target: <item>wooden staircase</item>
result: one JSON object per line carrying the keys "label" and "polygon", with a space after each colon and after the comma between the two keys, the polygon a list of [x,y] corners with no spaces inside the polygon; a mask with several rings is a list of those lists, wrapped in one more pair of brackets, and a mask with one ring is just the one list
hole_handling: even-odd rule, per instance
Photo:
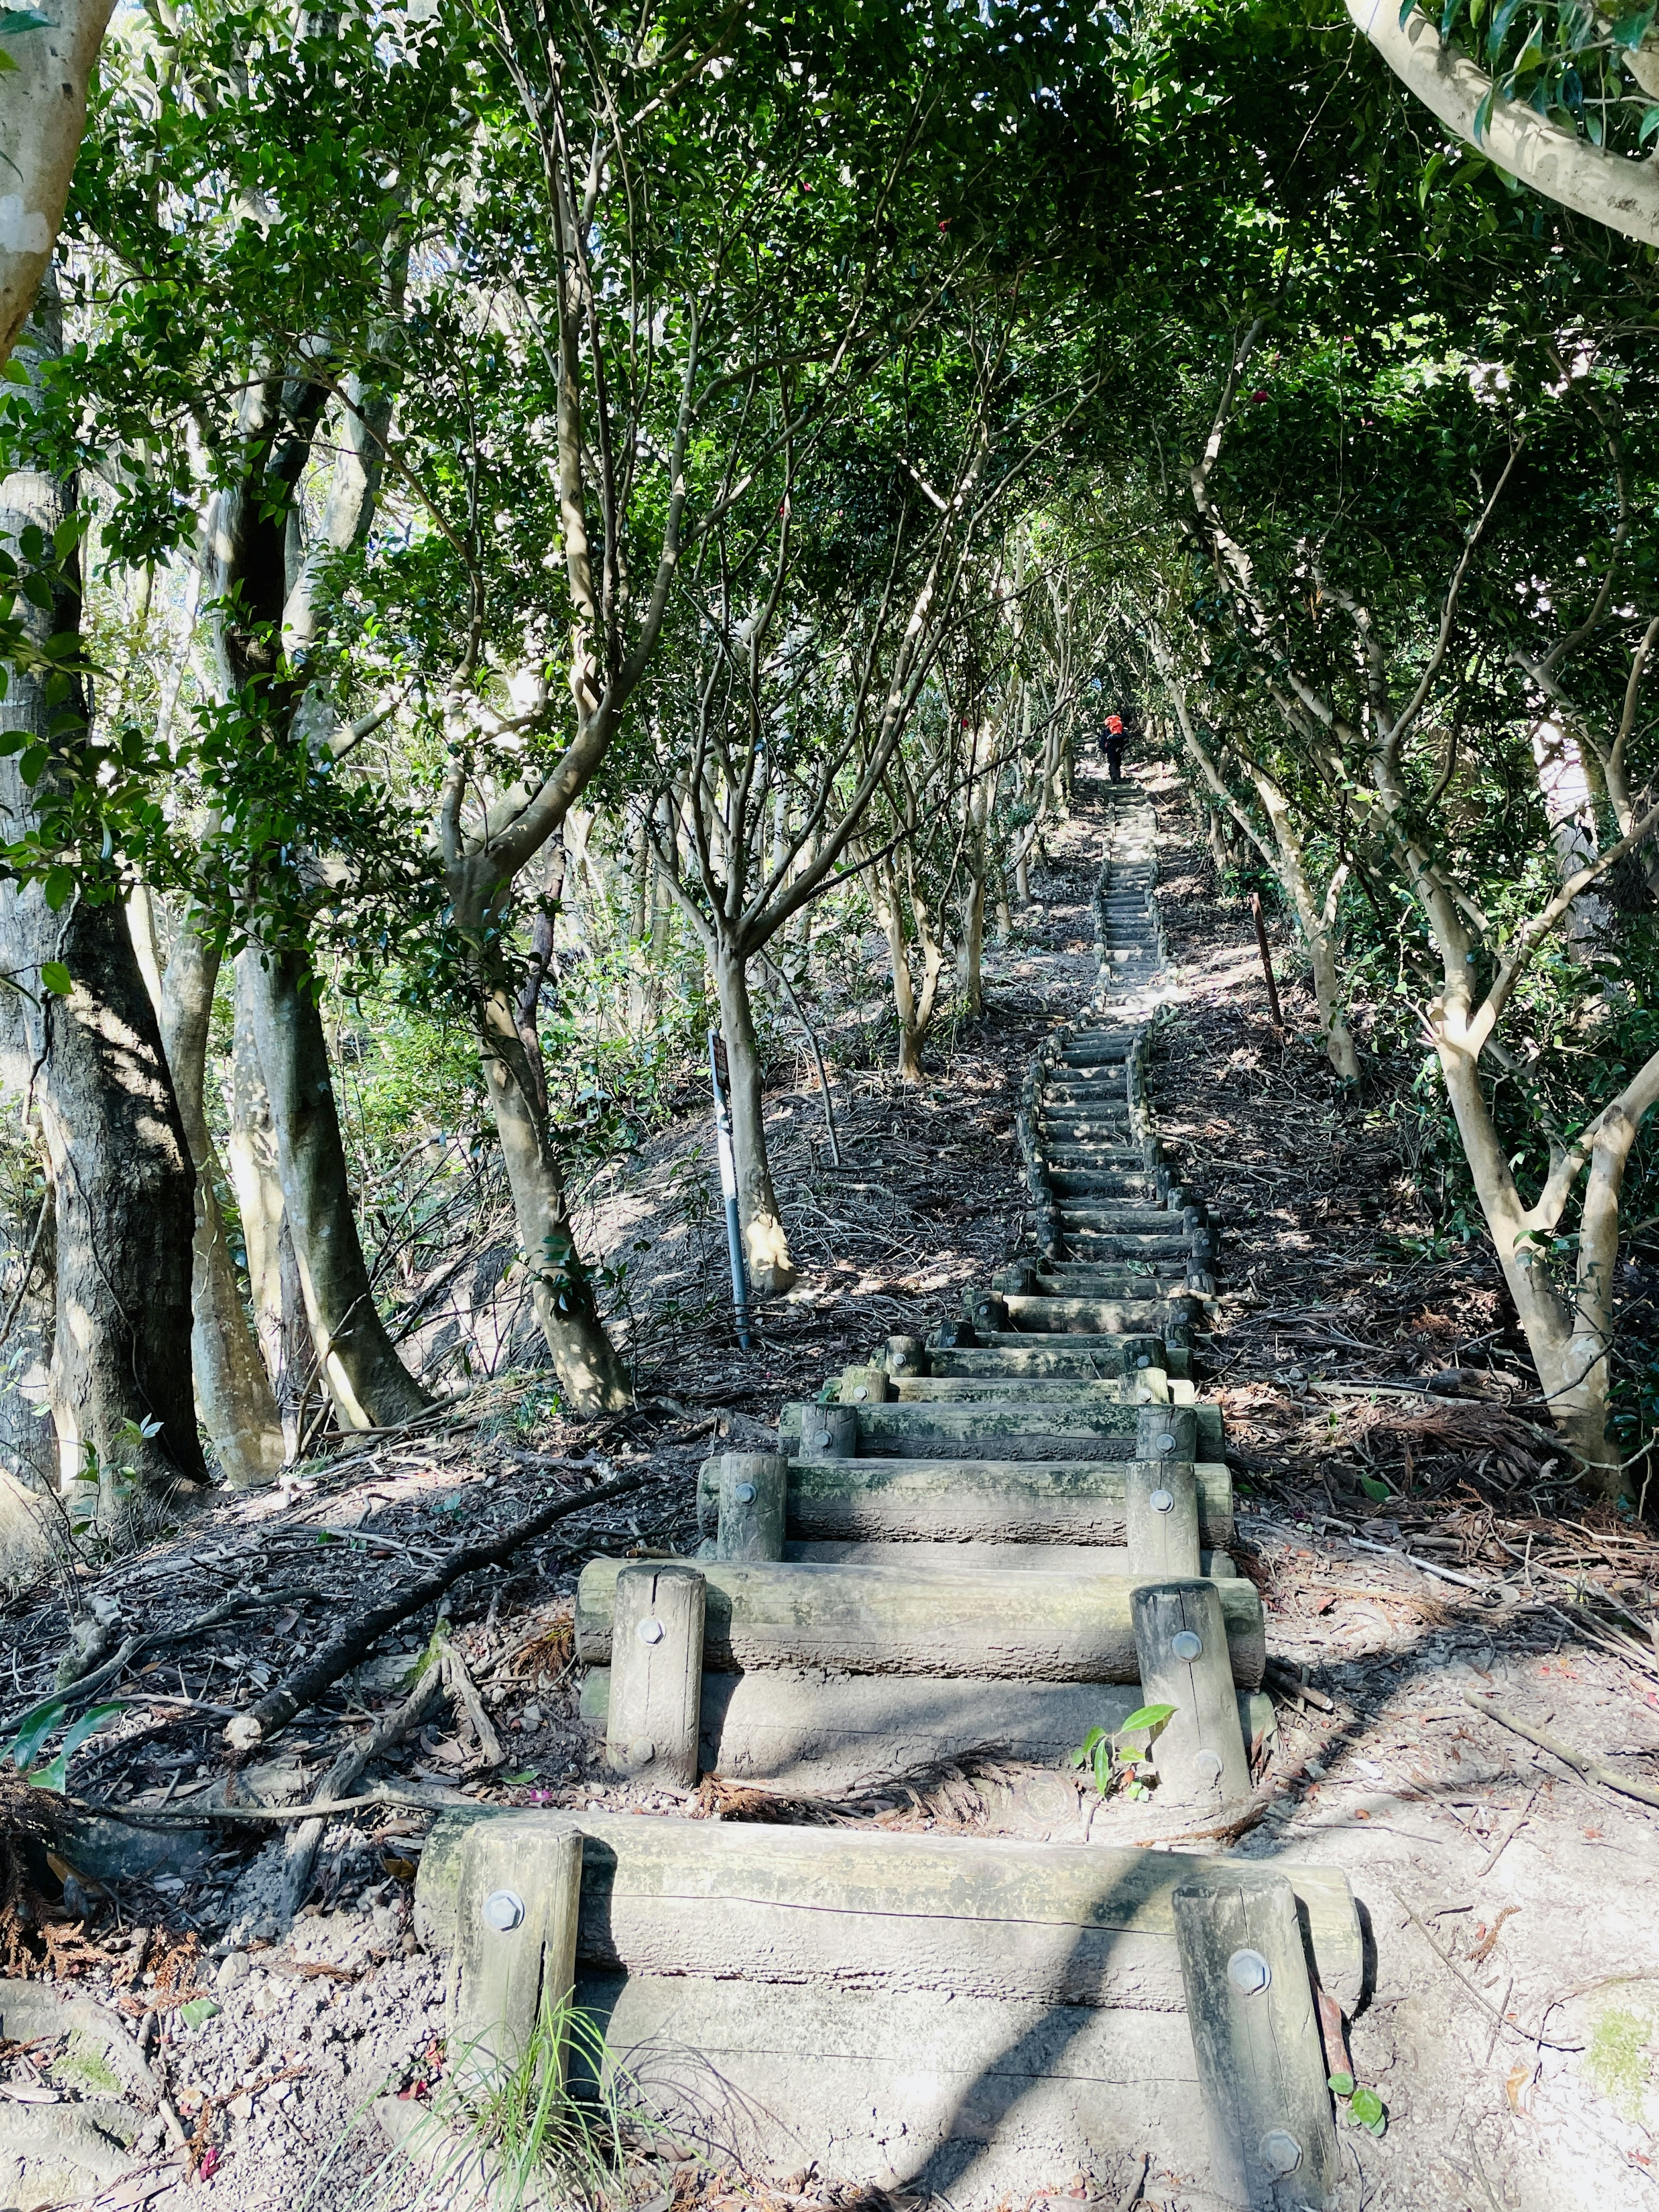
{"label": "wooden staircase", "polygon": [[[1261,1599],[1234,1566],[1231,1486],[1220,1418],[1191,1379],[1194,1328],[1214,1287],[1215,1239],[1204,1206],[1163,1153],[1148,1101],[1145,1060],[1162,956],[1150,809],[1117,787],[1096,912],[1101,982],[1085,1018],[1050,1037],[1027,1074],[1018,1116],[1036,1230],[1031,1249],[929,1336],[896,1334],[782,1419],[776,1453],[721,1455],[703,1468],[698,1507],[707,1540],[692,1561],[593,1561],[581,1576],[575,1626],[584,1713],[641,1790],[687,1790],[701,1773],[778,1793],[778,1821],[485,1812],[446,1814],[426,1844],[417,1896],[428,1941],[451,1949],[456,2034],[512,2040],[547,1993],[574,1992],[605,2026],[611,2053],[677,2135],[765,2172],[818,2167],[852,2182],[938,2191],[962,2208],[1091,2173],[1110,2203],[1145,2157],[1239,2205],[1321,2206],[1337,2202],[1338,2160],[1316,1990],[1346,2010],[1359,1998],[1364,1961],[1356,1906],[1341,1873],[1234,1858],[1218,1845],[1249,1796],[1249,1748],[1271,1730]],[[987,1762],[1048,1784],[1074,1810],[1066,1840],[888,1831],[824,1808]],[[1137,1837],[1090,1815],[1070,1784],[1077,1747],[1149,1702],[1170,1705]]]}

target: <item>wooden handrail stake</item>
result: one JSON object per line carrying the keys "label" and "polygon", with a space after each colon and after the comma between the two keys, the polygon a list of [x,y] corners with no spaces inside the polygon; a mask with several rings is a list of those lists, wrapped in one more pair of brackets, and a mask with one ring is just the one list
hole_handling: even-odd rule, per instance
{"label": "wooden handrail stake", "polygon": [[1197,1411],[1191,1407],[1153,1405],[1137,1409],[1134,1451],[1136,1459],[1152,1462],[1194,1462],[1199,1457]]}
{"label": "wooden handrail stake", "polygon": [[1178,1884],[1171,1900],[1191,2034],[1212,2145],[1212,2181],[1218,2194],[1251,2212],[1322,2212],[1334,2203],[1341,2172],[1332,2103],[1296,1899],[1286,1878],[1256,1867],[1224,1872],[1213,1864],[1200,1879]]}
{"label": "wooden handrail stake", "polygon": [[1241,1802],[1249,1794],[1249,1778],[1219,1590],[1212,1581],[1182,1579],[1141,1585],[1133,1589],[1131,1603],[1134,1642],[1146,1702],[1175,1708],[1155,1744],[1159,1803],[1216,1810]]}
{"label": "wooden handrail stake", "polygon": [[717,1460],[718,1519],[714,1557],[725,1560],[780,1560],[783,1554],[789,1462],[780,1454],[725,1454]]}
{"label": "wooden handrail stake", "polygon": [[688,1564],[626,1565],[617,1576],[613,1620],[611,1700],[607,1724],[607,1759],[614,1771],[627,1777],[686,1790],[696,1785],[698,1770],[706,1594],[703,1573]]}
{"label": "wooden handrail stake", "polygon": [[[580,1832],[543,1814],[482,1821],[465,1836],[458,1891],[456,1940],[449,1992],[452,2045],[460,2070],[482,2081],[520,2067],[540,2021],[556,2029],[574,1987],[583,1850]],[[562,2033],[550,2057],[562,2081],[568,2054]]]}
{"label": "wooden handrail stake", "polygon": [[1136,1577],[1158,1582],[1198,1578],[1201,1573],[1196,1470],[1193,1462],[1159,1459],[1132,1461],[1126,1468],[1126,1528],[1130,1573]]}

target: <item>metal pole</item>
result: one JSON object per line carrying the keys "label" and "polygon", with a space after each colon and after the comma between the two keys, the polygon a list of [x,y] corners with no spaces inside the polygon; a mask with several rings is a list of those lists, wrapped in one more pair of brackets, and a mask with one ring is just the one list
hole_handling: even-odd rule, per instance
{"label": "metal pole", "polygon": [[717,1149],[726,1218],[736,1329],[739,1346],[746,1352],[752,1349],[749,1318],[749,1294],[743,1246],[730,1114],[724,1077],[725,1047],[715,1029],[708,1031]]}

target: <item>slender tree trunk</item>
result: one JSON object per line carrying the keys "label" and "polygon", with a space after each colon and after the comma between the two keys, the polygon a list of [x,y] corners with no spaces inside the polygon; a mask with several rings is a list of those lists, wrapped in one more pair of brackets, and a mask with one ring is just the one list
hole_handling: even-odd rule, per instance
{"label": "slender tree trunk", "polygon": [[[5,892],[7,948],[30,946],[23,978],[40,998],[29,1018],[37,1101],[56,1193],[57,1281],[52,1397],[62,1480],[78,1483],[96,1460],[100,1518],[118,1520],[124,1478],[159,1493],[208,1479],[195,1418],[190,1357],[194,1177],[155,1014],[120,906],[80,903],[59,916],[47,914],[34,889]],[[75,985],[68,999],[54,998],[40,986],[40,965],[51,959],[66,965]],[[33,685],[15,671],[3,725],[15,729]]]}
{"label": "slender tree trunk", "polygon": [[1030,856],[1035,836],[1035,833],[1022,843],[1017,857],[1015,869],[1015,902],[1022,909],[1030,906],[1032,899],[1030,874]]}
{"label": "slender tree trunk", "polygon": [[163,1041],[196,1178],[191,1349],[198,1401],[205,1426],[231,1486],[250,1488],[273,1480],[287,1455],[275,1398],[245,1312],[216,1187],[221,1167],[204,1110],[207,1040],[221,957],[185,917],[162,979],[160,1006]]}
{"label": "slender tree trunk", "polygon": [[248,985],[259,1060],[275,1122],[284,1210],[293,1238],[316,1355],[343,1426],[356,1429],[398,1426],[425,1411],[431,1401],[401,1363],[376,1309],[356,1225],[320,1012],[303,982],[299,954],[253,954],[248,968]]}
{"label": "slender tree trunk", "polygon": [[956,976],[958,1000],[963,1011],[971,1016],[977,1015],[983,1006],[982,953],[987,887],[981,855],[969,878],[963,905],[962,932],[957,946]]}
{"label": "slender tree trunk", "polygon": [[590,1278],[577,1252],[563,1179],[546,1117],[538,1108],[535,1084],[507,992],[499,988],[483,995],[481,1007],[483,1064],[514,1200],[520,1239],[531,1271],[533,1304],[566,1402],[573,1412],[587,1414],[623,1410],[633,1402],[626,1373],[596,1311]]}
{"label": "slender tree trunk", "polygon": [[[158,1493],[207,1480],[195,1418],[189,1353],[194,1178],[156,1022],[121,905],[88,905],[76,890],[58,913],[48,908],[38,885],[0,885],[0,963],[23,989],[22,1029],[29,1069],[28,1099],[38,1113],[54,1191],[56,1273],[52,1398],[61,1480],[78,1484],[96,1461],[100,1515],[117,1521],[127,1479]],[[76,508],[73,483],[21,471],[0,484],[0,541],[11,549],[31,523],[49,538]],[[58,714],[36,673],[14,666],[0,710],[0,729],[61,755],[78,740],[52,726]],[[0,817],[16,838],[36,822],[39,790],[24,785],[15,755],[0,763]],[[47,301],[17,350],[31,374],[62,346],[55,298]],[[66,588],[52,609],[29,611],[39,640],[76,629],[79,593]],[[52,962],[67,968],[72,988],[63,997],[47,989],[43,969]]]}
{"label": "slender tree trunk", "polygon": [[746,958],[724,940],[717,946],[713,963],[729,1071],[733,1152],[745,1256],[752,1294],[757,1300],[781,1296],[798,1280],[774,1191],[766,1146],[759,1053],[748,986]]}
{"label": "slender tree trunk", "polygon": [[251,973],[258,954],[248,949],[235,962],[234,1018],[229,1107],[228,1166],[240,1216],[257,1339],[281,1421],[285,1460],[299,1456],[303,1405],[315,1375],[300,1274],[283,1206],[276,1133],[258,1051]]}
{"label": "slender tree trunk", "polygon": [[1528,1225],[1480,1081],[1476,1060],[1461,1037],[1461,1024],[1443,1012],[1432,1018],[1437,1049],[1470,1172],[1554,1424],[1579,1462],[1586,1486],[1610,1496],[1619,1489],[1616,1456],[1607,1438],[1608,1330],[1601,1328],[1576,1328],[1573,1300],[1556,1286],[1525,1233]]}

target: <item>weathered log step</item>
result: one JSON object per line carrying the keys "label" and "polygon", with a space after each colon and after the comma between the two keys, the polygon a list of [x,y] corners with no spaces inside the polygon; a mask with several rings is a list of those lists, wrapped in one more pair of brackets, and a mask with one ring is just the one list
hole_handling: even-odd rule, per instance
{"label": "weathered log step", "polygon": [[[701,1768],[730,1781],[765,1783],[818,1794],[852,1792],[977,1756],[1072,1771],[1072,1754],[1095,1727],[1117,1728],[1145,1698],[1140,1685],[1019,1683],[972,1678],[825,1674],[817,1670],[765,1669],[740,1674],[704,1673],[699,1717]],[[608,1719],[611,1669],[595,1667],[582,1678],[580,1711],[584,1723],[602,1733]],[[1241,1730],[1247,1743],[1275,1728],[1272,1700],[1261,1692],[1238,1692]]]}
{"label": "weathered log step", "polygon": [[1126,1225],[1137,1225],[1166,1231],[1183,1225],[1185,1206],[1174,1206],[1162,1198],[1149,1200],[1145,1194],[1118,1195],[1109,1186],[1118,1179],[1116,1170],[1093,1159],[1085,1165],[1050,1155],[1045,1164],[1051,1188],[1060,1196],[1084,1200],[1093,1198],[1113,1204],[1115,1212],[1126,1218]]}
{"label": "weathered log step", "polygon": [[[507,1819],[575,1830],[584,1838],[577,1960],[634,1974],[729,1978],[799,1991],[823,1985],[891,1996],[917,1990],[1086,2006],[1182,2006],[1170,1899],[1176,1886],[1226,1877],[1226,1862],[1191,1855],[1094,1845],[1087,1848],[795,1826],[641,1819],[625,1814],[544,1814],[469,1808],[444,1812],[424,1843],[416,1894],[417,1931],[431,1948],[448,1952],[457,1941],[461,1841],[474,1820]],[[1291,1863],[1284,1869],[1303,1910],[1321,1984],[1350,2007],[1364,1985],[1360,1931],[1350,1888],[1342,1874]]]}
{"label": "weathered log step", "polygon": [[1110,1227],[1116,1235],[1148,1234],[1163,1237],[1186,1236],[1182,1213],[1165,1206],[1152,1206],[1122,1199],[1114,1200],[1111,1193],[1101,1190],[1097,1178],[1073,1170],[1054,1170],[1049,1177],[1062,1218]]}
{"label": "weathered log step", "polygon": [[[789,1539],[783,1547],[783,1561],[825,1565],[888,1566],[925,1576],[934,1571],[963,1568],[981,1571],[1074,1573],[1083,1555],[1090,1570],[1128,1576],[1133,1570],[1127,1547],[1093,1544],[915,1540],[898,1541]],[[1224,1550],[1201,1548],[1200,1575],[1229,1582],[1238,1578],[1238,1567],[1231,1553]]]}
{"label": "weathered log step", "polygon": [[[998,1340],[1011,1334],[1017,1338],[1060,1334],[1068,1337],[1160,1329],[1170,1309],[1158,1283],[1143,1272],[1127,1279],[1136,1287],[1092,1293],[1067,1282],[1066,1288],[1051,1294],[1007,1293],[1004,1297],[1012,1329],[999,1333]],[[1172,1295],[1179,1291],[1183,1275],[1170,1285]],[[1091,1286],[1097,1281],[1099,1271],[1089,1271]]]}
{"label": "weathered log step", "polygon": [[1038,1118],[1038,1128],[1044,1139],[1044,1150],[1080,1147],[1089,1151],[1104,1165],[1121,1163],[1127,1155],[1133,1171],[1144,1169],[1144,1140],[1133,1133],[1126,1109],[1091,1106],[1081,1112],[1067,1108],[1047,1108]]}
{"label": "weathered log step", "polygon": [[[1020,1406],[883,1403],[850,1408],[856,1427],[856,1456],[1019,1460],[1127,1460],[1131,1455],[1140,1409],[1133,1404],[1070,1403],[1050,1400]],[[803,1438],[829,1432],[811,1419],[819,1409],[796,1403],[784,1406],[780,1422],[780,1449],[788,1457],[826,1455],[824,1445],[803,1444]],[[1223,1457],[1222,1419],[1217,1407],[1198,1407],[1200,1443],[1206,1457]]]}
{"label": "weathered log step", "polygon": [[[973,1458],[795,1458],[787,1471],[786,1535],[794,1540],[956,1545],[966,1542],[1121,1547],[1127,1540],[1125,1498],[1131,1461],[1056,1459],[1042,1462]],[[1196,1463],[1200,1540],[1207,1547],[1226,1547],[1235,1535],[1231,1474],[1218,1455]],[[698,1470],[698,1525],[706,1535],[714,1529],[717,1510],[712,1461]],[[1200,1450],[1208,1450],[1200,1421]]]}
{"label": "weathered log step", "polygon": [[[1168,1379],[1164,1370],[1154,1368],[1149,1364],[1112,1376],[1061,1377],[1052,1373],[1032,1376],[988,1374],[957,1376],[935,1374],[887,1377],[888,1404],[961,1403],[1018,1406],[1063,1402],[1084,1405],[1147,1404],[1167,1401]],[[837,1403],[860,1405],[869,1401],[857,1395],[866,1385],[841,1383]]]}
{"label": "weathered log step", "polygon": [[1090,1228],[1079,1228],[1063,1237],[1064,1257],[1073,1262],[1098,1266],[1122,1262],[1126,1268],[1135,1263],[1145,1264],[1149,1274],[1159,1282],[1183,1280],[1196,1241],[1186,1233],[1160,1237],[1141,1231],[1113,1235]]}
{"label": "weathered log step", "polygon": [[[1109,1573],[939,1570],[921,1577],[907,1568],[699,1560],[706,1592],[703,1664],[715,1672],[787,1666],[843,1673],[1131,1683],[1139,1679],[1132,1615],[1133,1577]],[[609,1665],[617,1576],[629,1561],[599,1559],[589,1562],[579,1578],[575,1607],[575,1654],[585,1665]],[[1248,1689],[1260,1686],[1265,1663],[1265,1623],[1255,1586],[1242,1578],[1218,1583],[1234,1680]]]}
{"label": "weathered log step", "polygon": [[[1012,1333],[978,1332],[985,1341],[973,1347],[930,1348],[927,1353],[929,1370],[933,1377],[1067,1377],[1106,1379],[1124,1372],[1124,1335],[1102,1336],[1093,1348],[1030,1349]],[[1127,1342],[1146,1345],[1152,1365],[1167,1371],[1166,1348],[1158,1338],[1144,1335],[1128,1336]],[[1016,1349],[996,1349],[999,1344],[1019,1346]]]}
{"label": "weathered log step", "polygon": [[[1002,1369],[989,1364],[978,1372],[1108,1375],[1121,1371],[1122,1334],[1078,1329],[1041,1334],[994,1330],[975,1326],[975,1346],[946,1351],[930,1349],[928,1360],[969,1358],[1009,1363]],[[1127,1337],[1130,1343],[1157,1342],[1147,1332],[1163,1331],[1163,1345],[1157,1362],[1172,1379],[1186,1379],[1191,1371],[1190,1327],[1161,1306],[1148,1309],[1148,1317]],[[1051,1359],[1058,1363],[1051,1367],[1040,1364]]]}
{"label": "weathered log step", "polygon": [[[1064,1297],[1083,1296],[1117,1296],[1100,1287],[1109,1280],[1121,1279],[1127,1271],[1121,1268],[1104,1268],[1080,1261],[1060,1260],[1048,1262],[1033,1274],[1030,1289],[1024,1294]],[[1172,1310],[1194,1320],[1201,1315],[1201,1301],[1176,1285],[1165,1290],[1156,1268],[1151,1280],[1146,1273],[1134,1272],[1134,1279],[1150,1295],[1161,1298]]]}

